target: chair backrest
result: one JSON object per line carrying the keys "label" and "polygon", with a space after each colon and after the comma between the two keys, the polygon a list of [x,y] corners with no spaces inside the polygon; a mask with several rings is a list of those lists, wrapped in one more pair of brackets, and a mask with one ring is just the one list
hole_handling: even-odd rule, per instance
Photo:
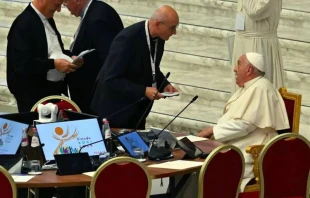
{"label": "chair backrest", "polygon": [[56,104],[58,106],[58,110],[72,109],[70,110],[74,111],[81,112],[81,111],[77,104],[68,98],[63,96],[57,95],[53,95],[44,98],[40,100],[32,107],[31,111],[37,111],[37,108],[39,104],[45,104],[49,102]]}
{"label": "chair backrest", "polygon": [[1,197],[10,198],[17,198],[17,190],[16,185],[13,179],[6,169],[4,169],[1,165],[0,168],[0,180],[1,188],[0,193]]}
{"label": "chair backrest", "polygon": [[106,198],[123,197],[146,198],[150,197],[151,188],[152,184],[151,177],[146,168],[142,163],[132,158],[128,157],[119,157],[109,160],[100,166],[94,175],[91,184],[91,198]]}
{"label": "chair backrest", "polygon": [[237,147],[230,145],[224,145],[217,148],[211,152],[205,161],[201,169],[199,176],[199,181],[198,188],[199,198],[207,198],[211,197],[213,198],[234,197],[238,197],[239,192],[239,188],[243,177],[244,169],[244,160],[243,156],[241,152]]}
{"label": "chair backrest", "polygon": [[292,92],[287,92],[287,90],[285,87],[281,87],[279,90],[280,93],[284,101],[287,112],[288,117],[290,126],[290,129],[289,129],[278,131],[280,135],[281,134],[286,132],[299,133],[300,111],[301,113],[301,101],[302,97],[300,94],[290,93]]}
{"label": "chair backrest", "polygon": [[288,133],[279,135],[269,141],[263,149],[259,157],[259,164],[260,186],[261,192],[259,197],[264,198],[302,197],[309,197],[309,185],[310,155],[310,142],[300,135],[291,133]]}

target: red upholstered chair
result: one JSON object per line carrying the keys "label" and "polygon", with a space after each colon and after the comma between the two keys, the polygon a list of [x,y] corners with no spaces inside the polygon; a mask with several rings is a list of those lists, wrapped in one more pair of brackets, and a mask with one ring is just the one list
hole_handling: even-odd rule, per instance
{"label": "red upholstered chair", "polygon": [[280,135],[272,139],[263,149],[259,158],[259,172],[261,189],[260,198],[274,198],[309,197],[309,182],[310,160],[310,144],[308,140],[302,136],[297,134],[288,133]]}
{"label": "red upholstered chair", "polygon": [[17,198],[17,189],[15,183],[13,179],[6,169],[4,169],[1,165],[0,168],[0,186],[1,184],[0,193],[0,197],[7,198]]}
{"label": "red upholstered chair", "polygon": [[[299,132],[300,115],[301,109],[301,102],[302,96],[299,94],[289,92],[288,93],[286,88],[282,86],[279,90],[279,91],[284,101],[287,112],[288,117],[290,126],[290,129],[289,129],[278,131],[279,134],[290,132],[298,134]],[[259,190],[259,175],[258,171],[259,167],[258,162],[258,158],[262,149],[264,148],[264,145],[251,145],[253,146],[249,146],[246,150],[247,153],[251,154],[254,160],[254,165],[253,172],[255,177],[256,183],[256,184],[248,186],[246,186],[245,191],[246,192],[260,191]]]}
{"label": "red upholstered chair", "polygon": [[201,169],[199,176],[199,181],[198,188],[199,198],[233,198],[238,196],[240,186],[244,171],[244,160],[243,156],[241,152],[237,147],[230,145],[224,145],[217,148],[211,152],[205,161]]}
{"label": "red upholstered chair", "polygon": [[266,145],[261,152],[259,158],[259,181],[260,191],[252,192],[247,192],[239,194],[239,198],[305,198],[309,198],[309,182],[310,160],[310,142],[303,137],[297,134],[287,133],[275,137],[269,142]]}
{"label": "red upholstered chair", "polygon": [[292,92],[287,92],[287,90],[285,87],[281,87],[279,90],[280,93],[284,101],[286,108],[290,126],[290,129],[279,131],[279,134],[285,133],[286,132],[299,133],[300,114],[301,110],[301,101],[302,97],[300,94],[290,93]]}
{"label": "red upholstered chair", "polygon": [[36,111],[39,104],[46,104],[50,102],[56,104],[57,104],[59,110],[71,109],[72,111],[81,112],[81,111],[77,104],[68,98],[63,96],[57,95],[53,95],[44,98],[40,100],[32,107],[31,111]]}
{"label": "red upholstered chair", "polygon": [[132,158],[128,157],[119,157],[109,160],[100,166],[94,175],[91,182],[91,197],[94,198],[143,198],[147,198],[150,196],[151,188],[152,184],[151,177],[146,168],[143,164],[136,160]]}

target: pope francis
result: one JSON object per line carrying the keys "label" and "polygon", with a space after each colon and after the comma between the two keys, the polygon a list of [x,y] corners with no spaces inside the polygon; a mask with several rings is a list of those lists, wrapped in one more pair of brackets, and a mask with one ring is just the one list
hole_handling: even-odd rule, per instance
{"label": "pope francis", "polygon": [[223,143],[237,146],[243,153],[245,160],[245,170],[243,180],[241,186],[241,190],[243,190],[245,186],[254,176],[252,172],[253,166],[253,160],[251,156],[245,152],[247,146],[265,144],[278,133],[275,131],[289,128],[289,124],[286,110],[283,99],[279,93],[270,82],[264,77],[265,71],[264,57],[261,54],[250,52],[241,56],[238,60],[238,62],[234,69],[236,81],[236,84],[241,88],[230,98],[225,107],[222,116],[214,127],[204,128],[198,135],[202,137],[209,137],[210,135],[214,135],[214,139]]}

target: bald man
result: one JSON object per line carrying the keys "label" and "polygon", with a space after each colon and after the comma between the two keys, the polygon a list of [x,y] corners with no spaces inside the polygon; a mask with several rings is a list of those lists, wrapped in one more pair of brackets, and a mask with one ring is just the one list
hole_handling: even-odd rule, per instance
{"label": "bald man", "polygon": [[[163,90],[158,91],[173,92],[177,91],[165,78],[160,69],[160,64],[164,50],[164,44],[171,36],[176,34],[176,29],[179,23],[179,18],[177,12],[169,6],[164,6],[157,9],[149,20],[140,22],[127,27],[118,34],[112,43],[109,53],[103,66],[97,78],[97,85],[94,94],[91,107],[94,112],[102,118],[106,117],[110,122],[111,127],[122,128],[129,128],[133,129],[137,128],[141,129],[145,129],[145,121],[150,109],[148,109],[146,114],[142,116],[147,107],[153,99],[159,99],[163,97],[159,92],[156,96],[156,93],[163,82]],[[142,101],[110,118],[111,114],[134,103],[144,97],[146,99]],[[138,125],[138,123],[141,117],[141,121]]]}
{"label": "bald man", "polygon": [[65,85],[63,80],[66,74],[75,71],[81,65],[71,64],[73,58],[70,52],[64,49],[60,34],[57,29],[54,21],[53,16],[56,11],[60,12],[63,0],[35,0],[26,7],[26,8],[14,21],[8,34],[7,57],[7,83],[10,91],[16,99],[19,112],[29,112],[35,103],[46,96],[55,95],[60,95],[64,89]]}
{"label": "bald man", "polygon": [[280,94],[269,81],[264,77],[265,69],[264,59],[262,55],[252,52],[243,55],[238,59],[238,63],[235,67],[234,70],[236,78],[236,83],[240,88],[230,99],[224,108],[223,115],[214,127],[204,128],[198,135],[201,137],[207,137],[214,135],[214,139],[223,143],[237,146],[243,153],[245,160],[245,166],[244,179],[241,185],[241,190],[254,177],[253,173],[253,161],[252,156],[245,153],[246,147],[253,145],[260,145],[265,144],[278,133],[275,131],[289,128],[289,124],[286,110],[283,99]]}

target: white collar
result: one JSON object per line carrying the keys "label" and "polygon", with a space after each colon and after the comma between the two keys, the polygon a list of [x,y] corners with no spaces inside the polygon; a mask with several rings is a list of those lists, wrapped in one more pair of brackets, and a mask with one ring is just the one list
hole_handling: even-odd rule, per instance
{"label": "white collar", "polygon": [[48,20],[39,10],[38,11],[36,7],[35,9],[35,5],[34,7],[33,3],[30,3],[31,6],[35,11],[43,22],[43,20]]}

